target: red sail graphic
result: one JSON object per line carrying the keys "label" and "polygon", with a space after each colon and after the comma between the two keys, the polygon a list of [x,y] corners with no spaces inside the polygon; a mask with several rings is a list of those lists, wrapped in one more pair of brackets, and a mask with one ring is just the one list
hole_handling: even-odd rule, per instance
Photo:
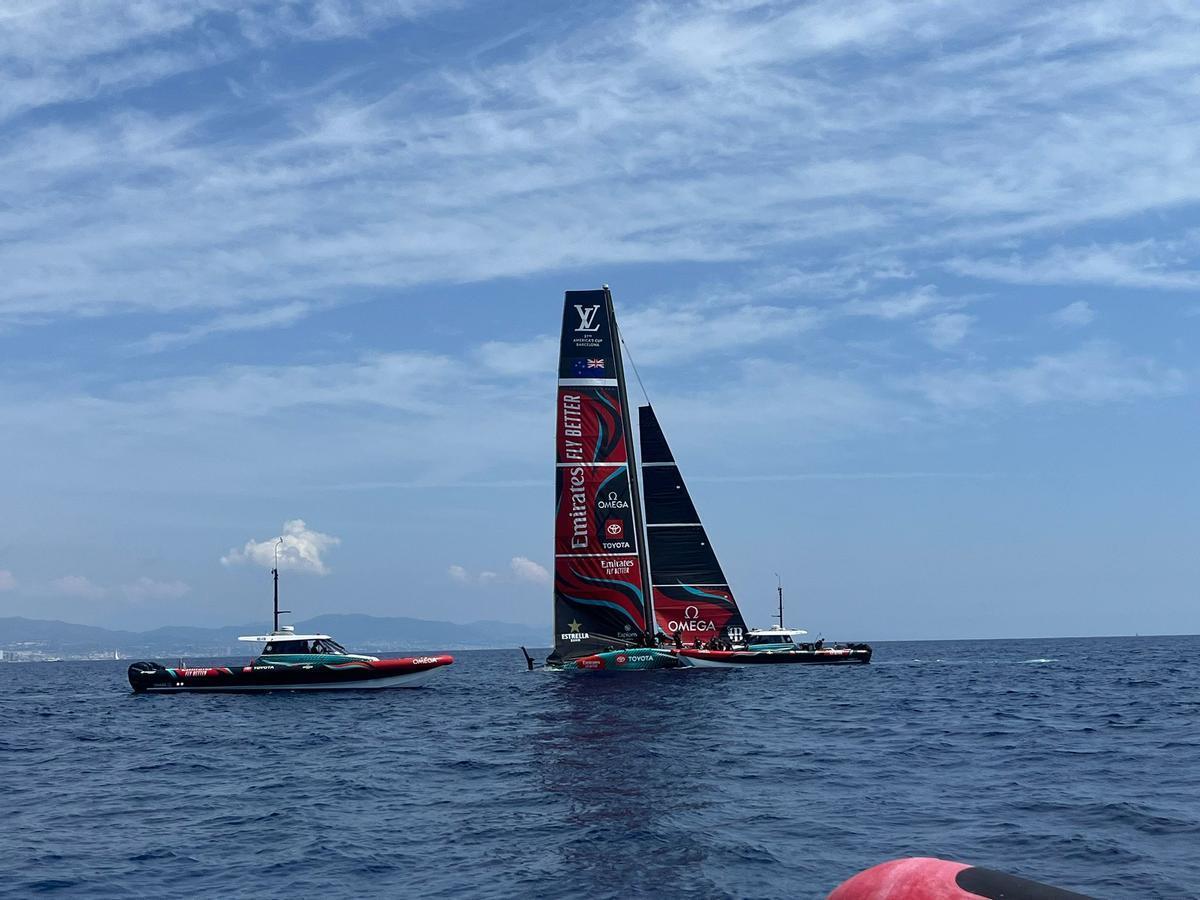
{"label": "red sail graphic", "polygon": [[557,467],[558,503],[556,519],[556,554],[636,554],[637,546],[632,503],[629,490],[627,465],[613,466],[578,465]]}
{"label": "red sail graphic", "polygon": [[558,393],[557,462],[562,463],[625,463],[627,458],[618,391],[615,387],[560,387]]}
{"label": "red sail graphic", "polygon": [[654,586],[654,610],[657,627],[670,636],[678,634],[685,647],[698,639],[703,643],[716,636],[727,636],[739,640],[744,632],[745,624],[728,587],[660,586]]}
{"label": "red sail graphic", "polygon": [[631,485],[629,464],[632,459],[617,331],[608,291],[567,292],[564,305],[556,408],[555,649],[551,659],[561,661],[605,650],[641,644],[647,631],[646,580],[639,554],[641,520],[635,483]]}

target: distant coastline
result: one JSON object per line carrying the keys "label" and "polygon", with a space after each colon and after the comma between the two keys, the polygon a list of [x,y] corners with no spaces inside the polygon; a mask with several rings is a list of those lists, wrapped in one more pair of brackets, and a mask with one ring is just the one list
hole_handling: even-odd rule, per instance
{"label": "distant coastline", "polygon": [[[244,656],[248,645],[237,642],[238,635],[260,633],[271,626],[263,622],[208,628],[184,626],[167,626],[140,632],[21,617],[0,617],[0,660],[5,662],[169,656]],[[479,621],[464,624],[404,617],[383,617],[355,614],[328,614],[294,622],[298,630],[332,633],[351,650],[386,652],[417,649],[434,650],[494,649],[541,645],[547,641],[550,629],[503,622]]]}

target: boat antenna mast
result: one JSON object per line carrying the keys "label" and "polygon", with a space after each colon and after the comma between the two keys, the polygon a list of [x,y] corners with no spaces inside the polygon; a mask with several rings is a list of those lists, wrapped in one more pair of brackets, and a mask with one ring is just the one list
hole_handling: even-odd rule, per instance
{"label": "boat antenna mast", "polygon": [[271,571],[273,576],[274,596],[273,608],[274,616],[273,632],[278,632],[280,628],[279,621],[279,617],[281,613],[290,613],[290,610],[280,610],[279,605],[279,549],[285,540],[281,537],[276,540],[274,551],[274,567]]}
{"label": "boat antenna mast", "polygon": [[777,578],[778,610],[777,616],[778,620],[778,626],[781,630],[784,629],[783,600],[783,591],[781,579],[779,573],[775,573]]}

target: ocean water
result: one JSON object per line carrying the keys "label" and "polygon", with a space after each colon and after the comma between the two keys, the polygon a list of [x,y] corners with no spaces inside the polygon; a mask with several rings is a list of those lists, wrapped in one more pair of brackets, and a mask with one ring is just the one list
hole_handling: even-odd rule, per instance
{"label": "ocean water", "polygon": [[481,897],[820,897],[859,869],[899,855],[932,855],[986,865],[1104,898],[1200,898],[1200,637],[881,643],[870,667],[670,671],[616,675],[527,673],[518,651],[463,652],[442,678],[420,689],[336,694],[134,696],[128,690],[124,662],[0,664],[0,895],[84,897],[175,896],[350,898],[364,896]]}

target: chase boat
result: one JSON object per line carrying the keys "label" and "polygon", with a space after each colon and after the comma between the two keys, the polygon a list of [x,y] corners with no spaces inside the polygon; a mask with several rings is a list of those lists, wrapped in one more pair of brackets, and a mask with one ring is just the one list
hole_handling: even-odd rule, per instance
{"label": "chase boat", "polygon": [[780,628],[752,629],[746,632],[745,647],[730,645],[725,649],[683,648],[676,651],[689,665],[700,667],[720,667],[765,664],[808,664],[841,665],[870,663],[872,649],[868,644],[858,643],[825,645],[823,640],[807,643],[796,643],[792,637],[807,634],[804,630]]}
{"label": "chase boat", "polygon": [[414,687],[428,680],[437,670],[453,663],[452,655],[440,655],[382,659],[372,656],[350,653],[327,634],[297,634],[292,626],[279,626],[278,564],[272,571],[274,579],[274,629],[269,634],[241,636],[237,640],[262,644],[261,653],[244,666],[168,667],[153,661],[134,662],[128,669],[128,678],[134,692],[165,693],[198,692],[252,692],[282,690],[333,690]]}
{"label": "chase boat", "polygon": [[246,692],[285,690],[375,689],[417,686],[430,678],[436,670],[453,662],[453,656],[444,655],[389,659],[350,653],[327,634],[296,634],[289,625],[267,635],[241,636],[238,640],[263,643],[262,652],[246,666],[190,667],[168,667],[156,662],[136,662],[129,667],[128,678],[135,692],[171,693],[206,691]]}

